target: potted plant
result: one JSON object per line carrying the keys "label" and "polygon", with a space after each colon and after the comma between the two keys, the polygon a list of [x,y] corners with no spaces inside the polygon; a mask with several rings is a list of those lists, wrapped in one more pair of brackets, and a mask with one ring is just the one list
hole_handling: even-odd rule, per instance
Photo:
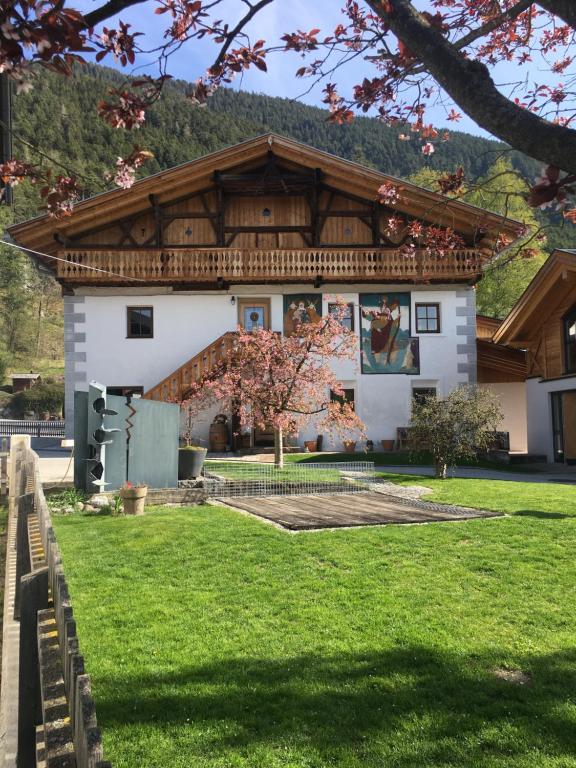
{"label": "potted plant", "polygon": [[343,443],[344,448],[345,452],[350,453],[354,453],[356,448],[356,441],[354,440],[344,440]]}
{"label": "potted plant", "polygon": [[207,449],[199,446],[189,444],[179,449],[178,460],[178,479],[181,480],[193,479],[201,475],[203,466],[207,453]]}
{"label": "potted plant", "polygon": [[183,446],[179,448],[178,459],[178,480],[184,480],[194,479],[201,475],[202,469],[207,453],[207,449],[196,445],[192,445],[192,423],[193,411],[191,407],[187,407],[185,413],[185,424],[186,428],[182,436],[184,442]]}
{"label": "potted plant", "polygon": [[136,485],[126,481],[120,489],[119,494],[123,501],[124,511],[126,515],[144,515],[144,507],[148,489],[147,485],[141,483]]}
{"label": "potted plant", "polygon": [[381,440],[381,446],[383,451],[391,451],[394,449],[394,445],[395,441],[392,439],[387,439],[385,440]]}

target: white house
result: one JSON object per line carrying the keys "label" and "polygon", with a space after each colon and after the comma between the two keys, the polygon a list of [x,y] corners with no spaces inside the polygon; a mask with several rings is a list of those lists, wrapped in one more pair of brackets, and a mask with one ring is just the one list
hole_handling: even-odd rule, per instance
{"label": "white house", "polygon": [[[397,438],[398,430],[409,423],[412,400],[433,391],[443,396],[458,385],[477,382],[475,284],[499,237],[516,238],[520,228],[516,223],[276,135],[265,135],[136,182],[132,189],[111,191],[79,203],[70,219],[56,220],[44,216],[12,227],[10,233],[21,246],[44,253],[64,292],[67,430],[72,431],[74,390],[84,390],[94,378],[118,393],[133,391],[155,399],[179,399],[190,381],[209,367],[226,346],[226,334],[242,326],[260,325],[285,333],[329,310],[329,303],[340,295],[350,304],[349,323],[361,338],[357,365],[342,366],[339,375],[373,442]],[[405,255],[413,222],[453,229],[463,241],[461,249],[441,251],[417,242],[412,255]],[[378,201],[378,188],[385,183],[395,188],[386,205]],[[195,426],[195,436],[206,439],[212,413]],[[255,429],[252,442],[264,444],[271,436]],[[301,440],[317,437],[314,423],[300,436]]]}

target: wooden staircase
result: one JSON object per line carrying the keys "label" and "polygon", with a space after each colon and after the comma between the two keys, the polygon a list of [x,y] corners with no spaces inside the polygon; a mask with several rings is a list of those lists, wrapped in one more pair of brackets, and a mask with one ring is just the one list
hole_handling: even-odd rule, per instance
{"label": "wooden staircase", "polygon": [[191,385],[201,380],[217,365],[229,356],[234,346],[236,332],[227,332],[216,340],[177,369],[171,374],[154,387],[149,390],[143,395],[143,399],[180,403],[184,398]]}

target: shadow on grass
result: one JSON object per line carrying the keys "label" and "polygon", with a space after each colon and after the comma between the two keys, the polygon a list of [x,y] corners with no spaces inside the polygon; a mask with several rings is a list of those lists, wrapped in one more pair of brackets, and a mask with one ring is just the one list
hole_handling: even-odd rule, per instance
{"label": "shadow on grass", "polygon": [[530,517],[541,519],[563,519],[570,518],[575,516],[557,512],[550,512],[535,510],[520,510],[513,513],[513,516]]}
{"label": "shadow on grass", "polygon": [[[240,749],[245,755],[250,748],[282,749],[288,743],[292,751],[312,749],[330,764],[351,751],[366,765],[380,765],[379,755],[393,752],[395,767],[412,768],[416,765],[499,765],[530,754],[536,766],[542,754],[575,756],[576,738],[569,708],[576,685],[576,651],[519,657],[513,665],[530,676],[530,685],[519,685],[496,678],[494,671],[503,661],[497,655],[453,654],[417,645],[377,652],[326,657],[312,654],[283,659],[259,658],[236,658],[208,665],[186,666],[171,674],[142,670],[132,678],[124,671],[100,681],[97,707],[100,726],[148,723],[173,729],[191,723],[201,731],[205,749],[226,751]],[[490,756],[505,761],[491,763]]]}

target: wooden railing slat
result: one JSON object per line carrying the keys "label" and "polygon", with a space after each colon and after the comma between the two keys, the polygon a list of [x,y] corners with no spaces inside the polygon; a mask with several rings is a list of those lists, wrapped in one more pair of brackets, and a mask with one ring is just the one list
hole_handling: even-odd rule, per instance
{"label": "wooden railing slat", "polygon": [[166,249],[116,250],[98,249],[69,249],[59,252],[58,256],[65,260],[57,262],[57,277],[64,282],[90,284],[123,284],[134,278],[154,283],[216,283],[218,279],[240,282],[312,280],[319,274],[325,282],[350,282],[371,279],[389,280],[466,279],[479,274],[485,261],[484,256],[472,249],[455,250],[441,255],[418,249],[414,256],[406,256],[398,249],[343,249],[331,248],[297,249],[172,248]]}

